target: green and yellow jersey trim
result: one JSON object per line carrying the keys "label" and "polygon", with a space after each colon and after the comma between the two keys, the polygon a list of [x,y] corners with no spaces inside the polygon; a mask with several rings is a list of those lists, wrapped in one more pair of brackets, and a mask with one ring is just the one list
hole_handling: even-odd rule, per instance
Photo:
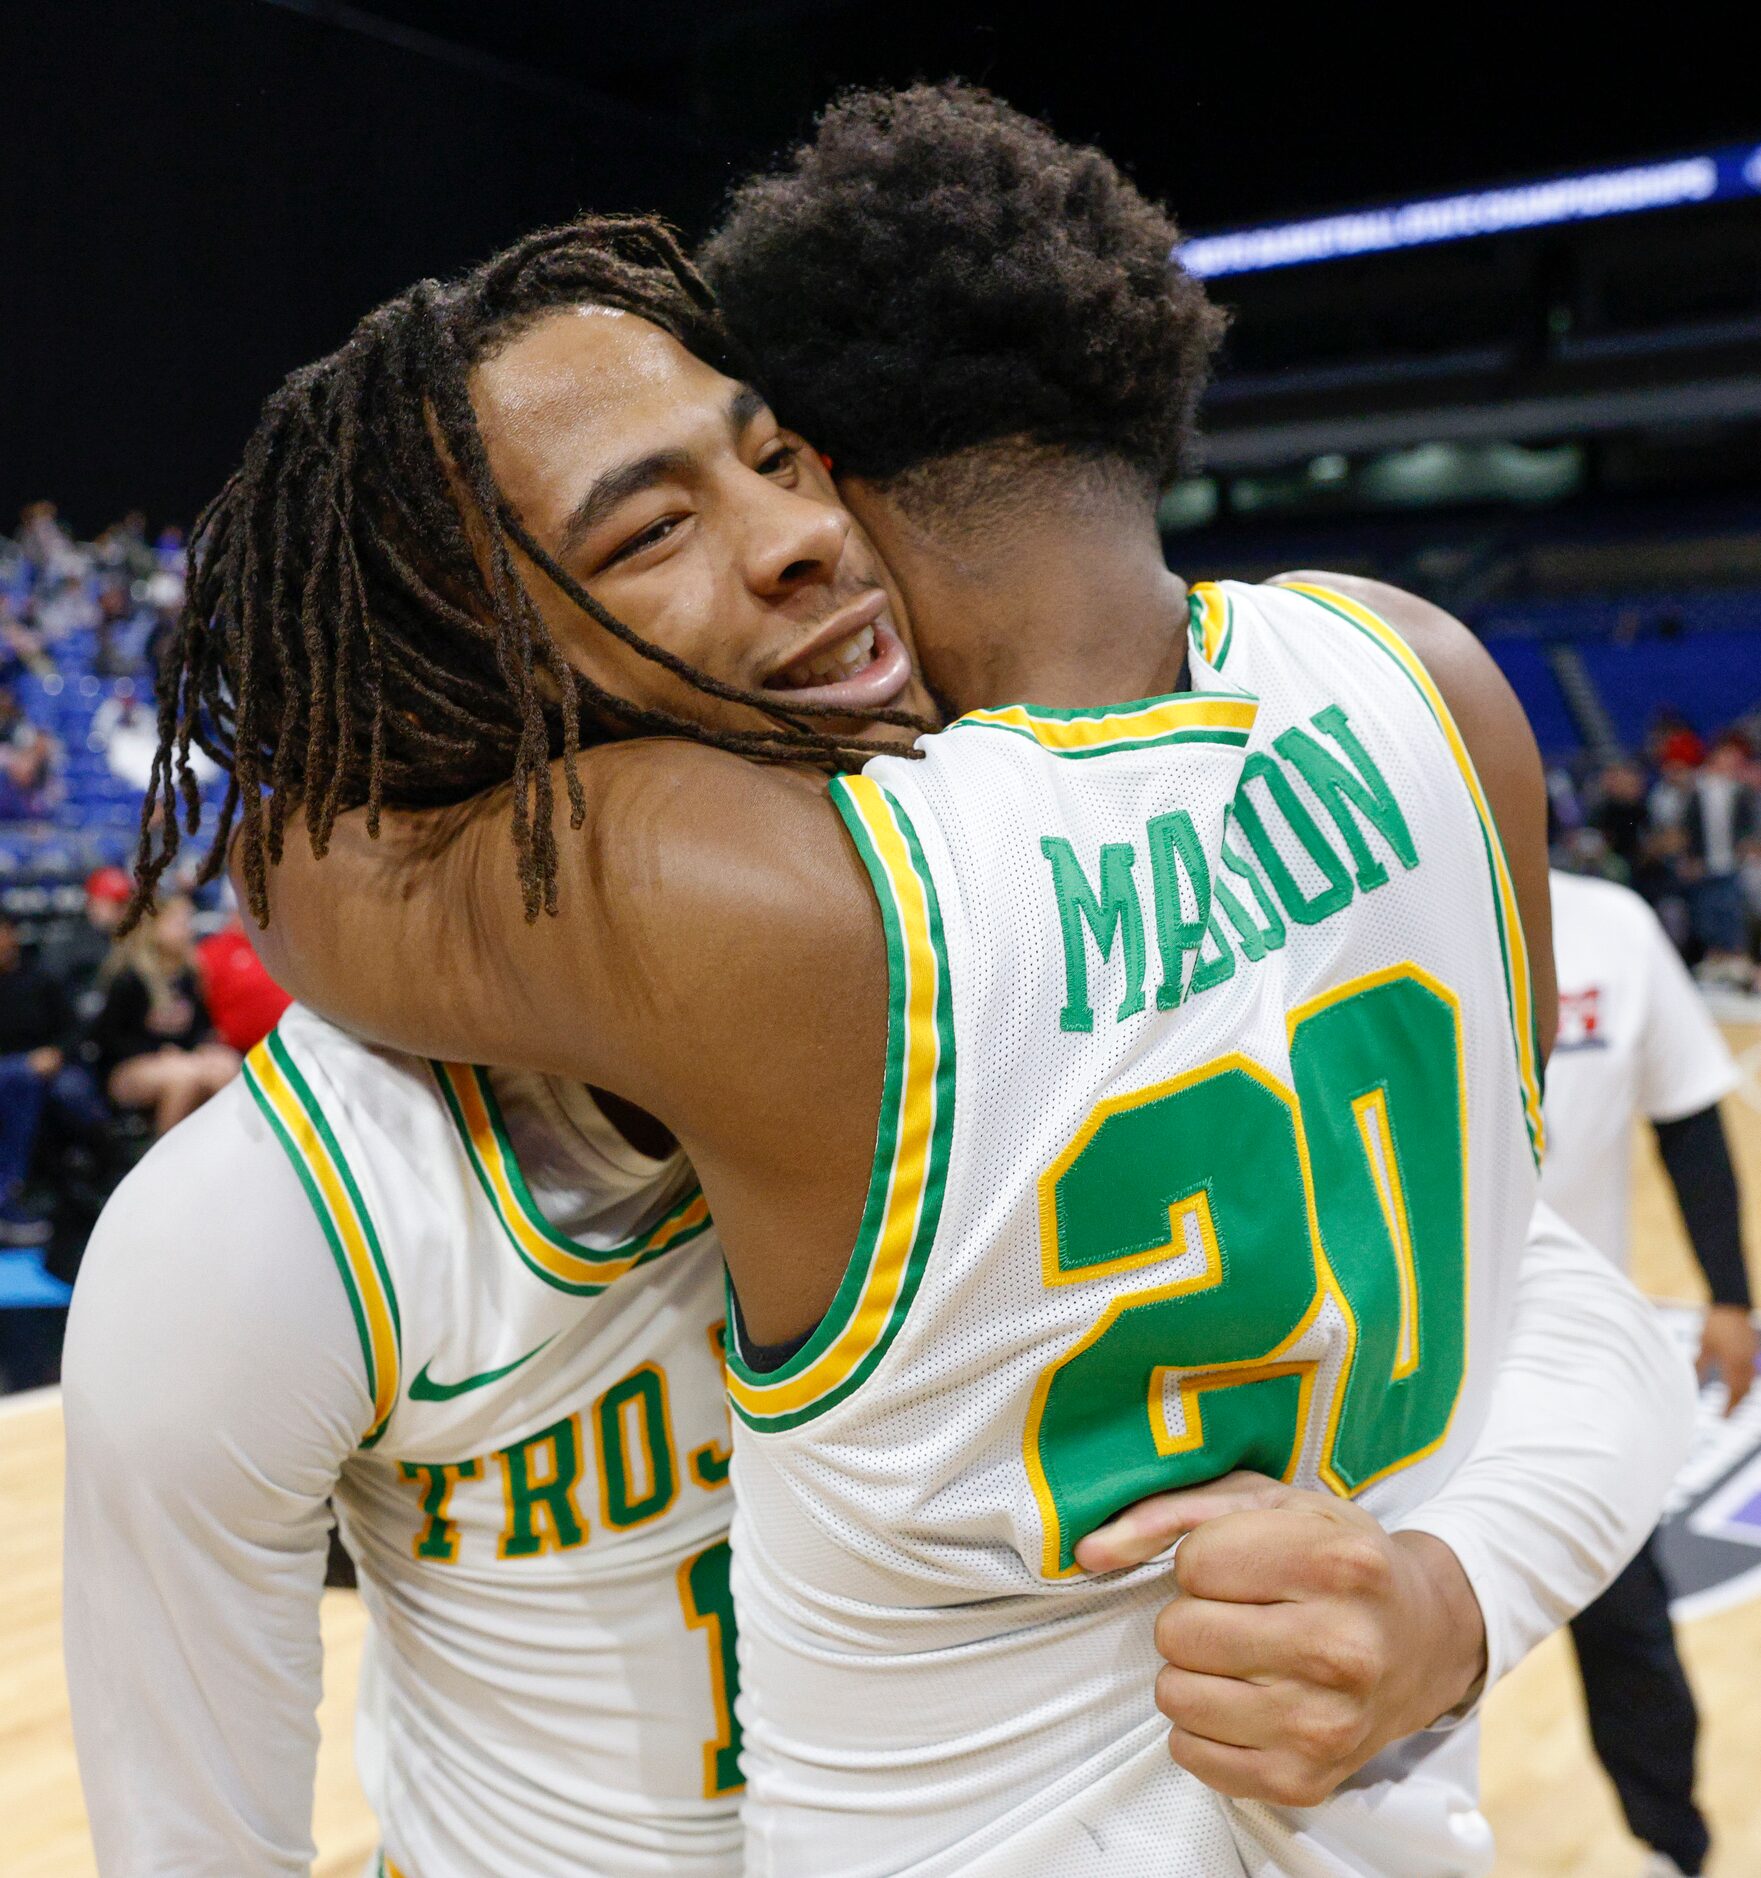
{"label": "green and yellow jersey trim", "polygon": [[907,1317],[933,1245],[945,1191],[954,1115],[955,1051],[949,970],[938,898],[914,828],[900,802],[870,777],[835,778],[829,790],[871,879],[886,933],[889,981],[888,1043],[875,1157],[858,1238],[842,1283],[824,1320],[801,1350],[774,1371],[754,1372],[740,1357],[737,1338],[730,1338],[727,1356],[729,1395],[735,1411],[753,1428],[769,1433],[790,1429],[841,1402],[875,1369]]}
{"label": "green and yellow jersey trim", "polygon": [[703,1234],[711,1223],[706,1201],[694,1186],[654,1226],[623,1243],[595,1249],[558,1231],[543,1216],[519,1167],[503,1115],[486,1072],[481,1067],[436,1061],[431,1067],[480,1186],[502,1230],[523,1262],[549,1285],[579,1295],[596,1295],[629,1271]]}
{"label": "green and yellow jersey trim", "polygon": [[371,1448],[381,1437],[398,1398],[401,1363],[401,1324],[396,1295],[374,1224],[344,1152],[317,1099],[277,1031],[258,1044],[245,1059],[244,1080],[298,1174],[326,1236],[350,1304],[362,1350],[369,1392],[373,1400],[372,1420],[360,1445]]}
{"label": "green and yellow jersey trim", "polygon": [[1232,600],[1217,583],[1197,584],[1189,590],[1188,602],[1190,639],[1205,662],[1214,670],[1221,670],[1231,648],[1234,628]]}
{"label": "green and yellow jersey trim", "polygon": [[1538,1164],[1545,1148],[1539,1049],[1528,948],[1505,848],[1469,752],[1442,695],[1422,662],[1396,630],[1358,601],[1329,588],[1301,581],[1279,584],[1307,598],[1354,626],[1392,658],[1422,697],[1441,730],[1463,780],[1478,819],[1493,885],[1497,924],[1526,1124],[1533,1154]]}
{"label": "green and yellow jersey trim", "polygon": [[1203,742],[1245,746],[1259,708],[1253,698],[1185,693],[1127,704],[1087,709],[1056,710],[1019,704],[969,712],[949,728],[1004,730],[1033,740],[1052,753],[1065,758],[1089,758],[1171,744]]}

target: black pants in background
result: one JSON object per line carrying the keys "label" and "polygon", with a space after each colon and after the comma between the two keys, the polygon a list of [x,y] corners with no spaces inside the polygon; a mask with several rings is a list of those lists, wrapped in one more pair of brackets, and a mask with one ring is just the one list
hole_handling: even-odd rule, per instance
{"label": "black pants in background", "polygon": [[1673,1859],[1687,1873],[1700,1873],[1710,1843],[1706,1825],[1693,1800],[1697,1712],[1677,1649],[1668,1609],[1669,1595],[1653,1536],[1604,1594],[1570,1624],[1582,1676],[1594,1746],[1617,1791],[1628,1824],[1636,1836]]}

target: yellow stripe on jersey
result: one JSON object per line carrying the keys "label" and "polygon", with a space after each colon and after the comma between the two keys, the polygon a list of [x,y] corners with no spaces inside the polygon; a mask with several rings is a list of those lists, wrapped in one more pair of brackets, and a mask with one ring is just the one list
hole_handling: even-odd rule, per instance
{"label": "yellow stripe on jersey", "polygon": [[1391,1380],[1402,1380],[1417,1372],[1420,1360],[1417,1274],[1407,1205],[1388,1112],[1386,1088],[1376,1088],[1352,1101],[1351,1107],[1395,1258],[1399,1301],[1399,1322]]}
{"label": "yellow stripe on jersey", "polygon": [[1226,660],[1232,641],[1233,629],[1232,602],[1216,583],[1200,583],[1189,590],[1189,635],[1204,661],[1214,669],[1220,669]]}
{"label": "yellow stripe on jersey", "polygon": [[702,1191],[692,1186],[654,1227],[621,1243],[597,1249],[561,1233],[544,1218],[523,1176],[489,1079],[480,1067],[437,1061],[432,1068],[480,1185],[498,1221],[522,1260],[547,1283],[580,1295],[595,1295],[637,1266],[703,1234],[711,1223]]}
{"label": "yellow stripe on jersey", "polygon": [[251,1051],[244,1065],[245,1082],[289,1156],[323,1228],[350,1302],[362,1350],[374,1412],[361,1446],[369,1447],[379,1440],[398,1398],[401,1360],[401,1326],[395,1294],[374,1225],[344,1153],[315,1096],[278,1033],[272,1033]]}
{"label": "yellow stripe on jersey", "polygon": [[871,778],[856,776],[835,778],[830,791],[869,873],[886,929],[890,992],[888,1046],[875,1158],[856,1248],[831,1309],[808,1343],[777,1370],[757,1372],[743,1362],[734,1338],[728,1349],[728,1388],[734,1408],[750,1425],[768,1431],[792,1427],[843,1400],[876,1366],[910,1310],[933,1241],[944,1193],[954,1105],[954,1039],[949,978],[938,899],[914,829],[900,802]]}
{"label": "yellow stripe on jersey", "polygon": [[1538,1045],[1529,957],[1518,903],[1503,842],[1468,749],[1441,694],[1424,665],[1401,635],[1367,607],[1337,591],[1309,583],[1289,582],[1285,589],[1305,596],[1357,627],[1379,645],[1401,668],[1420,693],[1445,736],[1479,820],[1494,888],[1494,898],[1526,1121],[1533,1154],[1539,1162],[1545,1146]]}
{"label": "yellow stripe on jersey", "polygon": [[1019,705],[973,711],[958,719],[949,729],[1000,729],[1030,738],[1055,755],[1084,758],[1175,743],[1210,742],[1245,745],[1259,709],[1255,699],[1211,694],[1180,694],[1131,704],[1080,710],[1055,710]]}

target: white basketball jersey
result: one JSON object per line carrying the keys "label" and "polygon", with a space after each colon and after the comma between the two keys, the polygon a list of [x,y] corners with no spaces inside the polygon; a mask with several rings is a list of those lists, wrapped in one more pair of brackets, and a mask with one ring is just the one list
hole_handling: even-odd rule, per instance
{"label": "white basketball jersey", "polygon": [[1540,1119],[1526,951],[1504,855],[1465,747],[1423,665],[1378,617],[1334,592],[1221,584],[1194,592],[1190,693],[1099,710],[984,709],[833,789],[873,881],[889,937],[892,1013],[879,1143],[860,1240],[830,1314],[799,1355],[767,1374],[731,1357],[738,1497],[735,1532],[752,1878],[995,1873],[1009,1878],[1359,1871],[1392,1839],[1402,1875],[1484,1870],[1487,1834],[1457,1775],[1401,1814],[1414,1759],[1329,1804],[1366,1818],[1327,1839],[1326,1814],[1231,1806],[1172,1765],[1154,1703],[1153,1616],[1172,1590],[1163,1566],[1091,1580],[1071,1560],[1076,1540],[1138,1497],[1246,1468],[1353,1496],[1386,1521],[1431,1495],[1470,1447],[1487,1408],[1534,1198]]}
{"label": "white basketball jersey", "polygon": [[548,1078],[442,1064],[372,1049],[296,1006],[246,1061],[245,1079],[299,1173],[322,1223],[353,1311],[375,1407],[335,1498],[372,1621],[357,1717],[357,1761],[381,1828],[385,1871],[411,1878],[498,1871],[538,1875],[699,1873],[730,1877],[740,1870],[738,1741],[731,1713],[734,1638],[728,1589],[729,1425],[722,1382],[722,1263],[703,1200],[681,1155],[658,1163],[633,1150],[581,1088]]}

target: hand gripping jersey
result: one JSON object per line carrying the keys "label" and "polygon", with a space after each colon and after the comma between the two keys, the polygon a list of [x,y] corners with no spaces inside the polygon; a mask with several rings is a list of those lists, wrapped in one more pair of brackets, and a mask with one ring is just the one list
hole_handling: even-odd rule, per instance
{"label": "hand gripping jersey", "polygon": [[[1434,1492],[1470,1446],[1485,1414],[1534,1198],[1540,1117],[1526,951],[1503,852],[1464,745],[1422,663],[1372,612],[1330,591],[1220,585],[1193,594],[1192,693],[1095,710],[985,709],[833,788],[876,891],[889,939],[892,1011],[879,1143],[861,1236],[831,1313],[798,1356],[764,1374],[731,1357],[739,1497],[735,1531],[752,1878],[898,1873],[1197,1878],[1232,1873],[1363,1871],[1314,1847],[1310,1813],[1231,1806],[1172,1765],[1153,1703],[1153,1616],[1172,1589],[1160,1566],[1091,1581],[1073,1565],[1075,1541],[1138,1497],[1245,1468],[1353,1496],[1386,1522]],[[1381,1787],[1360,1845],[1381,1844],[1402,1877],[1484,1869],[1490,1858],[1468,1775],[1401,1813],[1402,1779]]]}
{"label": "hand gripping jersey", "polygon": [[406,1878],[462,1878],[465,1873],[738,1873],[738,1746],[731,1710],[734,1639],[728,1590],[729,1428],[722,1383],[720,1257],[703,1200],[681,1156],[655,1163],[628,1145],[581,1089],[552,1079],[442,1065],[372,1049],[296,1007],[247,1060],[245,1077],[317,1209],[354,1313],[375,1407],[334,1497],[372,1622],[360,1689],[356,1758],[381,1828],[385,1871]]}

